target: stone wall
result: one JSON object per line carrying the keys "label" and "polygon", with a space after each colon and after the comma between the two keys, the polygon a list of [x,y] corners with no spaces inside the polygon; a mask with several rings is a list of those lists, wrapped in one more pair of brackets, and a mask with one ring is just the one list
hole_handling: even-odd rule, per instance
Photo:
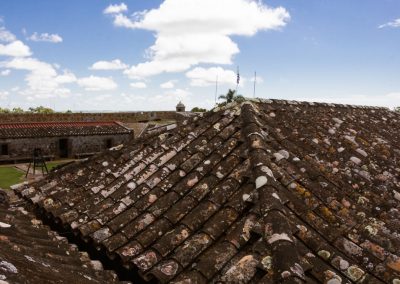
{"label": "stone wall", "polygon": [[8,155],[2,156],[0,152],[0,162],[11,162],[26,161],[31,159],[34,148],[41,148],[43,155],[50,159],[55,159],[60,157],[60,139],[67,139],[68,158],[74,158],[85,157],[95,153],[103,151],[107,148],[107,140],[111,140],[111,146],[114,146],[122,144],[126,144],[129,140],[133,138],[133,134],[117,134],[113,135],[103,135],[81,136],[57,137],[29,138],[7,139],[0,139],[0,145],[4,144],[8,144]]}
{"label": "stone wall", "polygon": [[43,114],[33,114],[29,113],[25,114],[0,114],[0,123],[13,122],[40,122],[63,121],[118,121],[130,123],[137,122],[144,122],[158,120],[177,120],[177,115],[175,111],[156,111],[154,112],[127,112],[105,113],[65,113]]}

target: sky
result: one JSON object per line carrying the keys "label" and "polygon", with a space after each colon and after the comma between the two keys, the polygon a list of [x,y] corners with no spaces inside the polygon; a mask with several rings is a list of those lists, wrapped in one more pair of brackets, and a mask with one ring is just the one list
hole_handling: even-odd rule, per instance
{"label": "sky", "polygon": [[[395,0],[156,0],[105,1],[101,0],[34,0],[0,1],[0,107],[21,107],[25,109],[42,105],[61,111],[131,111],[172,110],[180,100],[190,109],[197,106],[209,109],[215,105],[215,97],[226,93],[230,88],[247,97],[253,97],[255,79],[255,96],[262,98],[317,101],[392,107],[400,106],[400,1]],[[240,78],[239,86],[236,86],[238,69]]]}

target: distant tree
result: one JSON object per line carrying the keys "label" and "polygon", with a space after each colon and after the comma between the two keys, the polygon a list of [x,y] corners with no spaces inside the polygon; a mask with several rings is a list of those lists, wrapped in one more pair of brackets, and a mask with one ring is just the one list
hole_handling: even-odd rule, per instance
{"label": "distant tree", "polygon": [[68,110],[64,113],[68,113],[69,114],[73,112],[70,110]]}
{"label": "distant tree", "polygon": [[193,112],[206,112],[207,110],[203,108],[195,107],[190,111]]}
{"label": "distant tree", "polygon": [[22,108],[18,107],[14,107],[12,110],[12,113],[24,113],[24,110]]}
{"label": "distant tree", "polygon": [[31,107],[29,108],[29,112],[36,113],[47,114],[54,113],[54,110],[50,109],[52,108],[43,107],[45,106],[40,106],[35,108]]}
{"label": "distant tree", "polygon": [[0,113],[10,113],[11,111],[7,108],[1,108],[0,106]]}

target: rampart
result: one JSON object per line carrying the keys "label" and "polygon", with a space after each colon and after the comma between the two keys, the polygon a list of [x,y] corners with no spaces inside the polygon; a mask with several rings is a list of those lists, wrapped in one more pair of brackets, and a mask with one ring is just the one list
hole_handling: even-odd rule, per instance
{"label": "rampart", "polygon": [[0,123],[13,122],[42,122],[75,121],[119,121],[127,123],[144,122],[162,120],[178,120],[177,113],[174,111],[154,111],[152,112],[118,112],[90,113],[62,113],[42,114],[26,113],[20,114],[10,113],[4,114],[0,114]]}

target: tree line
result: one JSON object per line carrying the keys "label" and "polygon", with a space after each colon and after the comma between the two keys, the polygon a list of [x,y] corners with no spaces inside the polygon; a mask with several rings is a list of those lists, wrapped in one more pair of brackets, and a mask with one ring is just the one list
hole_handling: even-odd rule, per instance
{"label": "tree line", "polygon": [[[16,114],[29,113],[33,113],[48,114],[55,113],[57,112],[52,109],[47,107],[41,106],[37,106],[39,107],[31,107],[27,110],[25,110],[19,107],[15,107],[11,109],[9,108],[1,108],[0,106],[0,113],[12,113]],[[69,110],[64,113],[73,113]]]}

